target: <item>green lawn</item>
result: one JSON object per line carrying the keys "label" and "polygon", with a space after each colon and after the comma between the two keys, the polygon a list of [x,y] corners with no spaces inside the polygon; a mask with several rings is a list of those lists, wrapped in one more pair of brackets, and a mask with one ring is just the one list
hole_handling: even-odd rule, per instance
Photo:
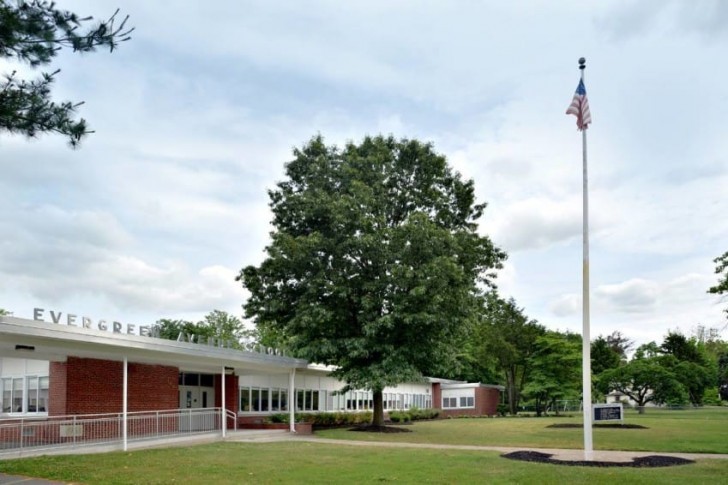
{"label": "green lawn", "polygon": [[692,465],[655,469],[601,468],[584,468],[519,462],[503,459],[496,453],[422,449],[388,449],[373,447],[340,446],[301,442],[248,444],[238,443],[221,443],[182,448],[156,449],[124,453],[120,452],[92,455],[41,457],[0,462],[0,471],[84,484],[167,484],[172,483],[201,484],[280,483],[345,483],[349,484],[385,482],[416,483],[526,483],[552,484],[577,483],[601,484],[628,483],[682,484],[689,483],[725,483],[728,476],[728,460],[704,460]]}
{"label": "green lawn", "polygon": [[[728,483],[728,460],[699,460],[696,464],[658,469],[612,468],[583,468],[512,461],[501,458],[498,453],[448,450],[382,448],[373,442],[371,447],[333,445],[307,442],[284,442],[280,443],[219,443],[207,445],[88,455],[53,456],[0,461],[0,472],[85,484],[121,484],[190,483],[194,484],[257,483],[365,483],[393,481],[405,483],[586,483],[592,484],[637,483],[681,484],[690,483]],[[341,430],[330,430],[316,433],[323,437],[365,440],[403,441],[430,443],[580,448],[582,444],[581,430],[546,428],[551,423],[579,422],[579,418],[497,418],[493,419],[456,419],[417,423],[407,427],[414,432],[397,434],[374,434]],[[596,429],[594,435],[595,449],[610,449],[728,453],[728,408],[682,411],[649,410],[646,415],[629,414],[625,422],[648,426],[648,430]]]}
{"label": "green lawn", "polygon": [[[387,434],[352,432],[342,429],[320,431],[317,435],[328,438],[383,441],[479,445],[486,446],[524,446],[547,448],[583,448],[583,433],[581,429],[556,429],[547,427],[555,423],[581,423],[581,416],[574,417],[524,418],[465,418],[420,422],[406,427],[411,433]],[[643,416],[631,411],[626,414],[625,423],[642,425],[650,429],[593,429],[594,449],[612,450],[713,453],[728,453],[728,408],[706,408],[708,409],[676,411],[657,409],[649,409]]]}

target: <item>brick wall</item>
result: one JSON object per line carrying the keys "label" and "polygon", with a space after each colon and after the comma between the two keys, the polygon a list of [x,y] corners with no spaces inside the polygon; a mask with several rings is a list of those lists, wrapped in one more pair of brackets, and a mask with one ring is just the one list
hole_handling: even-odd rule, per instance
{"label": "brick wall", "polygon": [[[226,386],[225,391],[225,399],[226,403],[225,408],[237,414],[239,406],[239,397],[238,376],[234,375],[225,375],[225,382]],[[215,386],[215,396],[214,407],[221,407],[222,397],[222,379],[220,374],[215,375],[214,388]],[[227,423],[228,428],[232,428],[235,424],[234,420],[228,418]]]}
{"label": "brick wall", "polygon": [[[51,363],[50,369],[49,404],[49,415],[111,413],[121,412],[123,401],[123,362],[73,357],[68,357],[67,363]],[[128,412],[169,409],[177,409],[179,405],[178,382],[179,371],[176,367],[128,363]]]}
{"label": "brick wall", "polygon": [[67,366],[66,362],[49,362],[49,386],[48,415],[53,416],[66,415],[66,398],[67,392],[66,388],[67,376],[66,370]]}
{"label": "brick wall", "polygon": [[475,387],[475,407],[468,409],[452,409],[442,410],[441,416],[495,416],[497,413],[497,407],[500,401],[500,391],[495,388]]}
{"label": "brick wall", "polygon": [[438,409],[442,408],[442,400],[441,383],[432,383],[432,408]]}
{"label": "brick wall", "polygon": [[476,401],[476,407],[480,415],[484,415],[493,416],[497,414],[497,407],[500,401],[500,390],[493,388],[488,388],[480,387],[475,389]]}

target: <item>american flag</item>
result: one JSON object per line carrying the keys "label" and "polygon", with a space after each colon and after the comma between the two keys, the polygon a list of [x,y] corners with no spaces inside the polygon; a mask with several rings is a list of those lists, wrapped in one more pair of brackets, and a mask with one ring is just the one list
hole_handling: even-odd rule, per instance
{"label": "american flag", "polygon": [[572,101],[566,112],[567,115],[571,114],[577,116],[577,126],[580,131],[587,129],[589,124],[592,122],[586,91],[583,80],[580,80]]}

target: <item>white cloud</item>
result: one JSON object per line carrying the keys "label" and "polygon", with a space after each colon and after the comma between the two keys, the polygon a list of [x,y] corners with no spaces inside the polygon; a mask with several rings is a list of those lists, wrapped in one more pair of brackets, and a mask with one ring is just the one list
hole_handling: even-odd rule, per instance
{"label": "white cloud", "polygon": [[570,239],[581,235],[581,225],[582,221],[581,208],[578,201],[571,201],[557,202],[546,199],[533,198],[524,200],[511,204],[504,210],[499,212],[485,227],[486,231],[491,234],[493,238],[507,250],[513,251],[542,248],[558,242]]}
{"label": "white cloud", "polygon": [[[161,317],[195,315],[219,308],[237,312],[246,295],[233,278],[241,266],[260,262],[270,229],[267,190],[282,178],[292,150],[319,132],[332,144],[382,132],[432,141],[458,171],[475,180],[477,199],[489,204],[480,228],[511,254],[498,280],[499,288],[546,326],[579,331],[581,258],[581,138],[565,111],[577,81],[576,58],[587,56],[587,84],[594,121],[589,131],[593,322],[595,334],[619,330],[635,340],[659,340],[666,328],[726,321],[714,296],[704,293],[715,281],[710,261],[725,251],[728,173],[728,92],[721,58],[728,47],[722,2],[709,2],[700,9],[685,1],[596,4],[550,2],[462,4],[370,1],[341,4],[337,2],[290,3],[220,2],[214,8],[194,2],[178,2],[172,7],[156,2],[129,1],[122,8],[137,28],[132,40],[112,54],[61,55],[55,64],[63,70],[54,89],[58,99],[86,100],[80,111],[96,131],[77,151],[68,150],[62,137],[48,136],[33,142],[0,133],[0,192],[0,286],[2,305],[20,313],[31,302],[60,302],[81,314],[89,307],[151,321]],[[68,0],[61,7],[103,18],[115,10],[115,3]]]}
{"label": "white cloud", "polygon": [[613,311],[625,313],[646,312],[652,312],[657,303],[659,292],[658,286],[656,282],[635,278],[617,284],[603,285],[595,289],[594,293],[597,300],[603,305],[611,308]]}

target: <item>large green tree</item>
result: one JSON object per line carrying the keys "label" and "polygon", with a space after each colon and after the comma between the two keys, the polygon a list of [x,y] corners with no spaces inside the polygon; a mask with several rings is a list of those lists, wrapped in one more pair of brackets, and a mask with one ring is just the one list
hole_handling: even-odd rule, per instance
{"label": "large green tree", "polygon": [[603,396],[607,394],[612,390],[606,387],[606,382],[600,379],[601,374],[609,370],[619,367],[622,363],[622,358],[618,350],[603,336],[600,336],[591,342],[591,364],[592,378],[594,385],[596,391]]}
{"label": "large green tree", "polygon": [[[708,289],[708,292],[715,294],[728,294],[728,251],[714,260],[716,264],[715,273],[720,275],[718,284]],[[728,317],[728,307],[725,310]]]}
{"label": "large green tree", "polygon": [[711,360],[705,350],[705,346],[694,337],[689,338],[679,332],[671,331],[666,335],[660,348],[662,352],[661,362],[664,368],[669,369],[682,384],[688,392],[690,402],[694,405],[702,405],[704,393],[709,387],[715,387],[717,383],[717,362]]}
{"label": "large green tree", "polygon": [[[92,17],[81,17],[74,13],[57,9],[54,2],[42,0],[19,1],[0,0],[0,59],[16,62],[35,68],[49,65],[61,49],[69,48],[78,53],[92,52],[98,47],[107,47],[112,51],[122,42],[128,40],[133,28],[126,28],[127,17],[118,22],[117,18],[118,10],[106,21],[94,22]],[[67,101],[56,103],[51,98],[51,86],[60,70],[56,69],[50,72],[42,72],[39,78],[31,80],[20,79],[16,70],[5,74],[4,81],[0,82],[0,130],[34,137],[41,133],[57,133],[67,136],[70,144],[75,147],[89,131],[86,121],[75,117],[77,109],[82,103]]]}
{"label": "large green tree", "polygon": [[601,335],[591,342],[591,367],[592,373],[595,377],[606,370],[618,367],[622,361],[621,355],[611,346],[606,338]]}
{"label": "large green tree", "polygon": [[599,376],[603,387],[616,390],[629,397],[637,404],[640,413],[644,413],[644,406],[648,403],[662,404],[667,403],[681,404],[687,401],[688,397],[686,389],[676,378],[675,374],[665,367],[660,360],[660,357],[648,357],[644,358],[635,358],[622,366],[604,372]]}
{"label": "large green tree", "polygon": [[384,387],[449,371],[456,363],[459,341],[479,310],[479,294],[491,285],[495,269],[500,267],[506,255],[476,229],[486,204],[476,204],[473,181],[463,179],[431,145],[414,140],[375,136],[339,148],[326,144],[320,135],[294,151],[294,159],[286,164],[286,179],[269,192],[274,228],[264,261],[258,266],[246,266],[238,277],[251,294],[244,308],[264,334],[276,333],[294,354],[317,363],[338,366],[332,374],[347,383],[347,387],[371,389],[374,401],[373,426],[383,425],[382,391]]}
{"label": "large green tree", "polygon": [[582,354],[581,343],[581,336],[577,334],[549,331],[536,338],[534,351],[529,360],[531,371],[528,380],[523,389],[523,394],[535,401],[537,415],[541,416],[545,409],[550,407],[558,414],[557,400],[572,397],[578,397],[581,393]]}
{"label": "large green tree", "polygon": [[492,293],[485,300],[485,304],[480,317],[477,330],[474,334],[477,343],[477,354],[480,359],[486,362],[493,358],[497,363],[497,367],[503,375],[508,399],[509,411],[512,415],[517,414],[522,391],[528,381],[532,366],[531,356],[537,351],[536,343],[538,338],[545,334],[546,330],[534,320],[529,319],[513,299],[505,300]]}

